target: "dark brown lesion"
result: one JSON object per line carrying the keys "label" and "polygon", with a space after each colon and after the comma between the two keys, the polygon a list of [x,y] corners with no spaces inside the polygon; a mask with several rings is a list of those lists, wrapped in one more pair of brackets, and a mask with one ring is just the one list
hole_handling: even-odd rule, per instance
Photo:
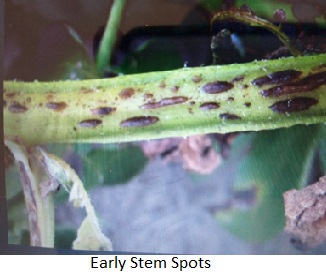
{"label": "dark brown lesion", "polygon": [[102,124],[102,120],[96,119],[86,119],[88,120],[84,120],[79,123],[79,126],[85,128],[94,128],[99,125]]}
{"label": "dark brown lesion", "polygon": [[241,119],[241,117],[237,115],[228,113],[223,113],[219,115],[220,118],[224,120],[237,120]]}
{"label": "dark brown lesion", "polygon": [[15,101],[13,101],[11,105],[8,108],[9,111],[13,113],[22,113],[28,110],[26,107]]}
{"label": "dark brown lesion", "polygon": [[110,115],[112,112],[116,111],[116,108],[110,107],[97,107],[99,108],[91,109],[91,111],[93,115],[104,116]]}
{"label": "dark brown lesion", "polygon": [[231,82],[238,82],[243,81],[245,77],[243,76],[238,76],[234,78],[233,78]]}
{"label": "dark brown lesion", "polygon": [[233,88],[234,86],[233,84],[226,81],[214,81],[216,82],[207,83],[206,85],[202,86],[202,91],[208,94],[216,94],[220,93],[225,92]]}
{"label": "dark brown lesion", "polygon": [[205,102],[207,103],[203,103],[200,105],[200,109],[204,111],[212,110],[217,109],[220,107],[220,104],[216,102]]}
{"label": "dark brown lesion", "polygon": [[317,73],[301,78],[301,79],[291,83],[283,85],[273,87],[262,91],[261,94],[265,97],[277,97],[283,95],[295,94],[300,93],[309,92],[313,91],[319,87],[326,84],[326,71],[322,71],[324,72]]}
{"label": "dark brown lesion", "polygon": [[127,99],[131,97],[135,94],[135,92],[134,88],[128,87],[130,88],[126,88],[120,91],[122,92],[119,93],[119,97],[122,99]]}
{"label": "dark brown lesion", "polygon": [[157,102],[150,102],[143,105],[139,108],[146,109],[154,109],[163,107],[170,106],[177,104],[183,103],[187,101],[188,101],[188,97],[182,96],[174,96],[176,97],[165,98]]}
{"label": "dark brown lesion", "polygon": [[66,102],[62,101],[60,102],[47,102],[45,106],[47,107],[45,108],[51,109],[57,111],[62,111],[68,106]]}
{"label": "dark brown lesion", "polygon": [[120,125],[122,127],[141,127],[157,123],[159,120],[159,118],[155,116],[136,116],[127,119],[121,122]]}
{"label": "dark brown lesion", "polygon": [[317,99],[308,97],[296,97],[296,98],[279,101],[268,107],[276,113],[284,114],[287,113],[302,111],[306,110],[315,105],[319,102]]}
{"label": "dark brown lesion", "polygon": [[260,87],[264,85],[269,85],[285,83],[292,81],[300,77],[302,73],[301,71],[291,70],[286,70],[282,71],[279,71],[271,73],[265,76],[254,79],[251,83],[256,86]]}

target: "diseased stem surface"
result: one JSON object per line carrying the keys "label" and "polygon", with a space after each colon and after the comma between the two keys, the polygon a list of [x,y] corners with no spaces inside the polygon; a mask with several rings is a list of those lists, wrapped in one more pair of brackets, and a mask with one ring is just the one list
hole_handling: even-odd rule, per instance
{"label": "diseased stem surface", "polygon": [[185,68],[173,71],[139,74],[107,79],[49,82],[4,82],[4,133],[6,139],[15,140],[28,145],[35,145],[54,142],[93,142],[108,143],[185,136],[214,132],[225,133],[235,131],[254,131],[291,126],[297,124],[310,124],[326,122],[326,54],[312,56],[292,57],[282,59],[230,65],[193,68]]}

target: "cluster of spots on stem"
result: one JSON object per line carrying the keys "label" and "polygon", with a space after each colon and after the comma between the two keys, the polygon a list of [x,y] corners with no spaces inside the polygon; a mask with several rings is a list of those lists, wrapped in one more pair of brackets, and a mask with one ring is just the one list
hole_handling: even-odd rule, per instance
{"label": "cluster of spots on stem", "polygon": [[186,102],[187,100],[188,102],[188,98],[184,96],[174,96],[176,97],[165,98],[157,102],[150,102],[143,105],[139,108],[146,109],[154,109],[169,106]]}
{"label": "cluster of spots on stem", "polygon": [[47,108],[50,109],[57,111],[62,111],[68,106],[65,102],[61,101],[62,102],[47,102],[46,105]]}
{"label": "cluster of spots on stem", "polygon": [[326,84],[326,71],[321,72],[317,73],[301,78],[301,79],[291,83],[277,86],[264,90],[260,93],[265,97],[277,97],[283,95],[295,94],[300,93],[313,91],[319,87]]}
{"label": "cluster of spots on stem", "polygon": [[120,91],[122,92],[119,93],[119,97],[122,99],[127,99],[131,97],[135,94],[135,90],[133,88],[129,87],[130,88],[126,88]]}
{"label": "cluster of spots on stem", "polygon": [[234,86],[233,84],[226,81],[216,81],[214,82],[209,83],[205,84],[202,88],[202,91],[208,94],[216,94],[220,93],[225,92],[233,88]]}
{"label": "cluster of spots on stem", "polygon": [[302,73],[301,71],[291,70],[286,70],[282,71],[279,71],[271,73],[265,76],[254,79],[251,83],[256,86],[260,87],[264,85],[280,84],[292,81],[293,80],[299,78]]}
{"label": "cluster of spots on stem", "polygon": [[155,116],[136,116],[127,119],[121,122],[120,125],[122,127],[141,127],[154,124],[158,122],[159,120],[159,118]]}
{"label": "cluster of spots on stem", "polygon": [[28,110],[26,107],[15,101],[13,101],[13,102],[8,108],[9,111],[13,113],[22,113]]}
{"label": "cluster of spots on stem", "polygon": [[94,128],[99,125],[102,124],[102,120],[96,119],[86,119],[88,120],[84,120],[79,123],[79,126],[83,128]]}
{"label": "cluster of spots on stem", "polygon": [[315,105],[318,103],[318,100],[313,98],[307,97],[296,97],[296,98],[279,101],[270,106],[271,109],[276,113],[281,113],[281,114],[306,110]]}
{"label": "cluster of spots on stem", "polygon": [[99,108],[91,109],[91,111],[93,115],[101,116],[105,116],[110,115],[114,110],[115,112],[116,108],[110,107],[97,107]]}

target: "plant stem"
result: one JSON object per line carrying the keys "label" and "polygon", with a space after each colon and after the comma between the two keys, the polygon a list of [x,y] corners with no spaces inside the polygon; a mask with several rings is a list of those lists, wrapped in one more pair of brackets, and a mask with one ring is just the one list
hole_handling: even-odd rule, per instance
{"label": "plant stem", "polygon": [[[101,79],[74,81],[42,82],[22,82],[4,81],[4,135],[6,139],[14,140],[26,145],[36,145],[55,142],[96,142],[103,143],[153,139],[169,137],[179,137],[207,133],[224,133],[236,131],[254,131],[287,127],[298,124],[326,123],[326,88],[325,83],[326,65],[326,54],[312,56],[294,57],[241,64],[192,68],[185,68],[173,71],[144,73],[108,79]],[[265,85],[259,84],[265,80]]]}
{"label": "plant stem", "polygon": [[109,64],[117,34],[117,31],[120,23],[123,10],[126,0],[114,0],[107,23],[100,45],[96,63],[97,63],[97,69],[100,75],[104,75],[105,67]]}

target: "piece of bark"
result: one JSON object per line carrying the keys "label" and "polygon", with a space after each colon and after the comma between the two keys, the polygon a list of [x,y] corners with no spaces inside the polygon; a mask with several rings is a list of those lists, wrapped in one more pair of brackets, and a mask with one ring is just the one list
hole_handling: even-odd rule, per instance
{"label": "piece of bark", "polygon": [[188,138],[181,142],[179,149],[180,155],[182,159],[184,168],[195,172],[201,174],[208,174],[212,172],[222,161],[221,155],[217,154],[211,147],[211,139],[206,135],[200,135],[196,136],[192,136]]}
{"label": "piece of bark", "polygon": [[151,159],[157,156],[159,156],[167,161],[182,162],[185,169],[201,174],[208,174],[215,170],[217,166],[221,163],[222,159],[221,155],[216,153],[212,148],[212,143],[211,138],[207,135],[199,135],[195,136],[190,136],[185,139],[179,138],[175,138],[159,140],[155,140],[142,143],[142,148],[145,155]]}
{"label": "piece of bark", "polygon": [[326,240],[326,176],[320,178],[320,181],[301,190],[291,190],[284,193],[286,223],[285,230],[295,236],[299,241],[299,243],[309,248],[316,246]]}

